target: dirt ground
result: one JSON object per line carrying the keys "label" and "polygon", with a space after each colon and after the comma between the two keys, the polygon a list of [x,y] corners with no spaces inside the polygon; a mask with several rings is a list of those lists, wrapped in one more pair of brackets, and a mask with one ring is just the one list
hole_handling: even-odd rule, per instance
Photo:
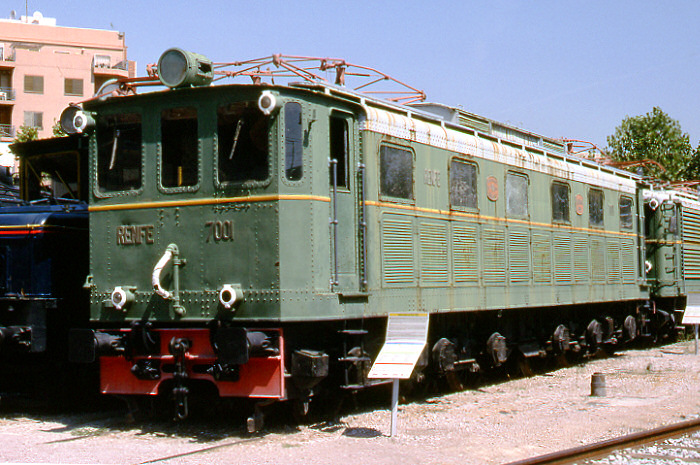
{"label": "dirt ground", "polygon": [[[389,395],[387,390],[386,407],[343,416],[337,421],[298,427],[276,424],[255,435],[247,435],[239,425],[228,424],[225,411],[212,423],[200,422],[175,425],[167,423],[127,423],[118,415],[103,412],[75,415],[30,414],[4,411],[0,403],[0,462],[12,463],[175,464],[366,464],[500,464],[696,417],[700,409],[700,356],[694,356],[694,341],[689,341],[643,351],[630,350],[611,357],[527,378],[485,386],[478,389],[440,396],[400,406],[398,418],[398,435],[390,437]],[[605,374],[607,397],[591,397],[591,375],[596,372]]]}

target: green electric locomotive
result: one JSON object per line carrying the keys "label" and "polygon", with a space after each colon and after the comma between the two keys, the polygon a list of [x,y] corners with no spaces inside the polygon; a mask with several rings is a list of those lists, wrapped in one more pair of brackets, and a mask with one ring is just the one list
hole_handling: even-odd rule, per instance
{"label": "green electric locomotive", "polygon": [[[178,416],[187,415],[187,396],[198,383],[213,386],[220,397],[247,397],[262,401],[295,399],[303,405],[324,385],[356,390],[374,383],[365,376],[382,343],[389,313],[429,313],[430,319],[428,347],[414,372],[453,376],[460,371],[501,365],[510,360],[597,350],[670,326],[650,300],[645,267],[644,203],[639,176],[566,155],[565,143],[504,125],[452,107],[415,101],[404,104],[345,86],[346,62],[323,60],[320,69],[337,73],[333,84],[277,55],[269,65],[295,75],[301,81],[286,85],[262,83],[272,72],[253,62],[238,73],[222,71],[204,57],[173,48],[162,55],[153,78],[110,83],[93,99],[66,111],[62,119],[69,130],[90,133],[90,273],[85,285],[90,290],[91,328],[73,331],[71,349],[74,360],[100,360],[102,393],[125,395],[175,394]],[[250,84],[209,85],[214,77],[250,76]],[[166,85],[168,90],[135,94],[134,85],[155,83]]]}

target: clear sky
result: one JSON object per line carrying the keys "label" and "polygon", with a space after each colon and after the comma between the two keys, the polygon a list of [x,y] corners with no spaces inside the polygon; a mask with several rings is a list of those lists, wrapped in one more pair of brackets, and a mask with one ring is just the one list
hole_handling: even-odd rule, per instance
{"label": "clear sky", "polygon": [[[426,92],[428,100],[458,106],[475,113],[548,136],[589,140],[602,147],[624,117],[645,114],[656,105],[680,123],[695,148],[700,138],[700,2],[692,0],[676,1],[623,0],[479,1],[408,0],[385,2],[376,0],[326,1],[150,0],[89,1],[81,0],[26,0],[30,15],[37,10],[47,17],[57,18],[57,25],[117,30],[125,33],[129,58],[138,62],[138,75],[144,75],[146,64],[155,62],[165,49],[175,46],[203,54],[216,62],[241,60],[279,53],[290,55],[330,56],[373,67]],[[20,15],[25,14],[25,0],[1,0],[0,16],[7,18],[13,8]]]}

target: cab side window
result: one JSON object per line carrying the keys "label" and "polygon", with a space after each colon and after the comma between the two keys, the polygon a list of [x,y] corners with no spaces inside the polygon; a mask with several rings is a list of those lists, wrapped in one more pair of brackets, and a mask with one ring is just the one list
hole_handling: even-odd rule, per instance
{"label": "cab side window", "polygon": [[302,108],[300,104],[296,102],[289,102],[285,104],[284,114],[285,116],[285,176],[287,180],[294,181],[302,180],[303,172],[303,158],[302,137],[303,133],[302,126]]}
{"label": "cab side window", "polygon": [[267,179],[269,174],[268,147],[268,125],[269,117],[263,114],[257,107],[256,102],[239,102],[219,106],[217,110],[218,179],[220,183],[254,181],[262,181]]}
{"label": "cab side window", "polygon": [[[348,171],[347,166],[348,162],[349,140],[348,121],[344,118],[335,116],[331,116],[329,123],[330,133],[330,159],[336,161],[337,179],[337,187],[348,188]],[[333,185],[333,169],[331,166],[330,177],[330,184]]]}

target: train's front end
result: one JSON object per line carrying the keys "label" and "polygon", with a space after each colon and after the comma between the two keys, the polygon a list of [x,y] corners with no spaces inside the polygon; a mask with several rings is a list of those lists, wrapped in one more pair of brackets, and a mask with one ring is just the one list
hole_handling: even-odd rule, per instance
{"label": "train's front end", "polygon": [[187,396],[195,387],[215,388],[219,396],[270,399],[286,397],[283,331],[280,325],[279,272],[279,194],[276,157],[280,138],[278,102],[271,91],[252,85],[206,86],[211,80],[211,63],[200,56],[172,48],[162,56],[158,66],[160,79],[170,90],[93,100],[71,116],[75,127],[91,133],[90,170],[90,274],[85,284],[90,290],[91,330],[74,331],[71,346],[73,360],[89,361],[99,357],[102,393],[124,395],[174,395],[179,418],[187,415]]}
{"label": "train's front end", "polygon": [[86,325],[88,321],[87,294],[80,291],[88,269],[88,218],[87,205],[83,200],[82,182],[84,178],[81,167],[87,158],[86,139],[79,137],[47,139],[14,144],[10,147],[20,160],[19,191],[21,197],[11,201],[3,201],[0,206],[0,384],[3,389],[28,389],[36,381],[35,376],[45,376],[52,381],[65,370],[69,329]]}

